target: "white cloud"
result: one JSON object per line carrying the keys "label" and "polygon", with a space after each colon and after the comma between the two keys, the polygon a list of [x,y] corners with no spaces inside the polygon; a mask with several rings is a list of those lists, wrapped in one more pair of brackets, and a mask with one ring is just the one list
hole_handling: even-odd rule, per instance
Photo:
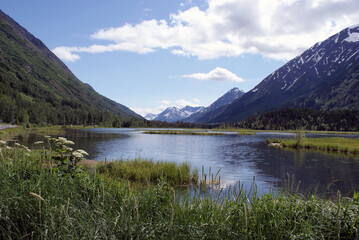
{"label": "white cloud", "polygon": [[243,82],[244,80],[228,70],[224,68],[220,68],[218,67],[208,72],[210,73],[196,73],[192,74],[184,75],[181,77],[187,78],[191,78],[199,80],[203,80],[222,81],[226,81]]}
{"label": "white cloud", "polygon": [[60,58],[70,61],[76,61],[80,57],[75,53],[86,52],[96,53],[114,51],[129,51],[144,54],[161,49],[169,50],[173,54],[181,56],[194,56],[200,59],[212,59],[227,56],[238,56],[245,53],[253,53],[260,54],[266,57],[276,59],[290,59],[315,43],[325,39],[346,27],[359,23],[359,0],[208,0],[208,7],[203,10],[196,6],[170,15],[170,21],[153,19],[144,21],[137,24],[126,24],[122,26],[99,30],[92,35],[92,40],[104,40],[112,43],[107,45],[93,45],[89,47],[61,47],[53,50]]}
{"label": "white cloud", "polygon": [[178,108],[182,108],[188,105],[189,106],[191,106],[196,107],[201,105],[199,104],[200,102],[193,101],[193,102],[185,100],[186,99],[181,99],[176,101],[174,106],[176,106]]}
{"label": "white cloud", "polygon": [[171,101],[167,100],[162,100],[158,102],[165,105],[170,105],[171,103]]}
{"label": "white cloud", "polygon": [[194,98],[192,99],[194,103],[199,104],[202,102],[198,99],[196,98]]}
{"label": "white cloud", "polygon": [[150,113],[157,114],[158,114],[164,111],[168,106],[162,105],[159,106],[151,108],[141,108],[131,107],[131,111],[132,110],[143,117],[144,117],[148,114]]}
{"label": "white cloud", "polygon": [[65,61],[72,62],[74,62],[80,59],[80,56],[72,53],[77,48],[63,47],[58,47],[54,49],[51,51],[61,59]]}

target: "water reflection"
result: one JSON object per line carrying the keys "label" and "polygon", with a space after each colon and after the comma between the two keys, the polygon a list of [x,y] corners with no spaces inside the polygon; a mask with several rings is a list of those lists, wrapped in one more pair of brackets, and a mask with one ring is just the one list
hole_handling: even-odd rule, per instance
{"label": "water reflection", "polygon": [[[286,150],[270,147],[265,144],[266,138],[286,138],[293,137],[294,133],[260,133],[256,135],[242,136],[234,134],[213,136],[183,135],[157,135],[147,134],[131,129],[88,129],[84,130],[69,130],[66,134],[67,138],[73,140],[76,144],[75,148],[85,149],[90,154],[89,158],[101,161],[121,158],[130,159],[138,157],[157,160],[179,162],[189,162],[192,167],[201,170],[203,165],[206,174],[210,168],[214,174],[220,169],[221,182],[223,187],[235,184],[239,181],[244,184],[245,191],[250,191],[253,180],[255,178],[259,193],[267,192],[272,188],[282,186],[288,174],[295,177],[296,181],[301,181],[300,190],[303,192],[309,188],[318,186],[320,192],[330,191],[334,192],[340,189],[344,194],[354,190],[359,190],[359,157],[308,151]],[[33,135],[19,136],[19,141],[27,145],[38,140],[42,140],[41,136]],[[354,135],[344,135],[349,138]]]}

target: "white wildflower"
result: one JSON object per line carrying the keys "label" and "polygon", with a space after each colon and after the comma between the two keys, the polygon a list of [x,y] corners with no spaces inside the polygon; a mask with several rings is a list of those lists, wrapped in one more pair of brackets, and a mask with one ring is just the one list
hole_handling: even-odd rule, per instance
{"label": "white wildflower", "polygon": [[68,140],[64,143],[67,144],[73,145],[76,144],[72,141],[70,140]]}
{"label": "white wildflower", "polygon": [[43,144],[45,142],[42,141],[38,141],[34,143],[35,145],[39,144]]}
{"label": "white wildflower", "polygon": [[73,149],[64,145],[63,144],[63,149],[67,151],[72,151]]}
{"label": "white wildflower", "polygon": [[0,144],[2,145],[6,145],[7,144],[6,141],[0,140]]}
{"label": "white wildflower", "polygon": [[44,136],[45,138],[49,140],[51,140],[51,136],[45,135]]}
{"label": "white wildflower", "polygon": [[77,151],[73,151],[75,152],[72,152],[72,155],[77,158],[83,158],[83,154]]}
{"label": "white wildflower", "polygon": [[89,155],[86,151],[80,149],[76,150],[76,151],[84,155],[88,156]]}
{"label": "white wildflower", "polygon": [[63,137],[59,137],[56,139],[56,143],[59,145],[66,144],[67,140],[67,139]]}
{"label": "white wildflower", "polygon": [[22,146],[18,143],[16,143],[13,145],[20,147]]}

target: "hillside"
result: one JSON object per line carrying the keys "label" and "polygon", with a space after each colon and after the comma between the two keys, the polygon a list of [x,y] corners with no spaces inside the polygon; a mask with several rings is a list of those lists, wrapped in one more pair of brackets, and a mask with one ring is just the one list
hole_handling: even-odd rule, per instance
{"label": "hillside", "polygon": [[297,57],[290,61],[267,77],[260,83],[250,91],[224,109],[219,115],[206,122],[237,122],[245,119],[253,115],[267,112],[282,108],[289,107],[310,108],[320,110],[332,110],[355,109],[359,109],[359,25],[344,30],[322,42],[316,44]]}
{"label": "hillside", "polygon": [[6,122],[10,122],[14,120],[20,124],[24,123],[45,124],[97,124],[101,122],[108,122],[135,117],[142,118],[128,108],[109,99],[97,93],[91,86],[80,81],[66,66],[63,62],[59,59],[38,39],[0,10],[0,119]]}

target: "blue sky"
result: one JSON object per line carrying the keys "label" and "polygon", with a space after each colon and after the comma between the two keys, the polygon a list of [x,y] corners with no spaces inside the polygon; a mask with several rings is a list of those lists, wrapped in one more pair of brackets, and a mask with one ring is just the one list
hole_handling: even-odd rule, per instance
{"label": "blue sky", "polygon": [[41,40],[61,59],[81,81],[88,83],[101,94],[129,107],[138,113],[144,115],[149,112],[158,113],[169,106],[183,107],[188,104],[193,106],[200,105],[207,106],[233,87],[248,91],[255,87],[262,79],[291,59],[319,41],[323,40],[345,28],[359,23],[359,1],[355,0],[149,0],[143,1],[131,0],[63,0],[59,1],[39,0],[0,0],[0,9]]}

